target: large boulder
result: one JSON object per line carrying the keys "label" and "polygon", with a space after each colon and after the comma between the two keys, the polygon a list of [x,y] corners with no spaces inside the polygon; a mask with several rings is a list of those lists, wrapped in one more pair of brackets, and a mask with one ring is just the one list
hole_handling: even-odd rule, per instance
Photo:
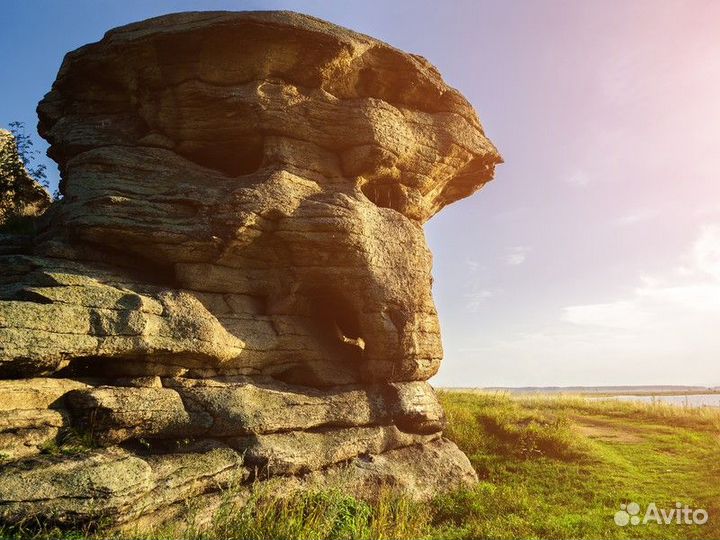
{"label": "large boulder", "polygon": [[282,481],[287,492],[337,481],[360,496],[371,497],[388,484],[420,498],[476,479],[467,457],[442,436],[445,416],[427,380],[437,372],[442,355],[438,320],[431,294],[431,258],[421,225],[445,206],[476,191],[490,180],[501,157],[485,135],[472,106],[424,59],[317,19],[288,12],[202,12],[169,15],[111,30],[102,40],[67,54],[51,92],[39,104],[40,130],[61,170],[63,198],[46,215],[30,249],[8,242],[0,255],[0,380],[0,482],[0,521],[36,516],[60,522],[87,522],[101,518],[125,523],[167,511],[200,494],[209,501],[229,485],[241,484],[243,494],[266,481]]}

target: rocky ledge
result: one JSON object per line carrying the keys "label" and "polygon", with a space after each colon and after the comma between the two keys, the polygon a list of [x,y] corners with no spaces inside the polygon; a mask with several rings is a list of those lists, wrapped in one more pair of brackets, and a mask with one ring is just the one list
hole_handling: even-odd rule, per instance
{"label": "rocky ledge", "polygon": [[421,225],[446,205],[475,192],[492,177],[501,157],[486,136],[471,106],[427,61],[367,37],[310,17],[286,12],[206,12],[169,15],[111,30],[102,40],[67,54],[52,89],[39,104],[40,128],[62,173],[61,198],[42,217],[31,240],[5,236],[0,251],[0,521],[13,522],[36,516],[48,522],[79,523],[102,519],[129,524],[155,515],[165,520],[190,499],[201,497],[208,509],[230,485],[240,496],[269,481],[287,491],[335,485],[371,499],[386,485],[420,498],[477,480],[468,460],[442,433],[446,418],[427,379],[437,372],[442,355],[438,321],[431,294],[431,259]]}

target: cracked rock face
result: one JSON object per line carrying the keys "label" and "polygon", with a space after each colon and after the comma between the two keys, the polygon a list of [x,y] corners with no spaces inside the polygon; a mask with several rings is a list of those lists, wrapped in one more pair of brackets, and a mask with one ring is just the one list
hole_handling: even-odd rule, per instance
{"label": "cracked rock face", "polygon": [[[0,384],[0,455],[8,462],[0,468],[0,520],[40,514],[60,522],[108,517],[127,522],[171,509],[190,497],[210,497],[229,483],[281,478],[289,491],[336,482],[368,498],[386,483],[419,497],[475,480],[466,456],[441,436],[445,416],[427,380],[437,372],[442,355],[438,321],[431,295],[431,259],[421,225],[448,204],[473,193],[491,179],[500,156],[485,135],[472,106],[422,58],[317,19],[286,12],[206,12],[169,15],[111,30],[102,40],[67,54],[53,87],[39,105],[40,129],[62,171],[62,198],[45,215],[32,245],[9,239],[0,251]],[[90,450],[69,456],[47,451],[69,434],[89,442]]]}

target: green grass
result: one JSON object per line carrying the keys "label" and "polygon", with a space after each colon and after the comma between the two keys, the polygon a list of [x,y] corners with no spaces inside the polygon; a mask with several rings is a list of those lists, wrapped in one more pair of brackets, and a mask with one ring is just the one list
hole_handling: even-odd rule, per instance
{"label": "green grass", "polygon": [[42,454],[55,455],[78,455],[87,453],[97,447],[91,433],[82,433],[71,429],[62,432],[57,439],[51,439],[44,443],[40,448]]}
{"label": "green grass", "polygon": [[[241,504],[234,503],[230,492],[210,524],[171,524],[154,530],[114,533],[101,529],[70,532],[31,526],[0,530],[0,538],[116,538],[259,539],[284,538],[322,539],[339,538],[357,539],[426,538],[461,539],[490,538],[720,538],[720,412],[716,409],[690,409],[661,404],[643,404],[615,401],[595,401],[571,397],[512,397],[502,394],[440,392],[450,423],[445,434],[467,453],[481,480],[475,487],[436,496],[430,503],[418,503],[389,491],[373,506],[337,491],[316,492],[279,499],[262,490]],[[621,503],[638,502],[643,509],[652,501],[660,508],[673,508],[676,501],[707,510],[711,519],[704,525],[644,525],[617,527],[612,518]]]}
{"label": "green grass", "polygon": [[[441,396],[451,422],[447,435],[466,450],[481,479],[479,489],[494,493],[489,503],[467,512],[445,536],[456,538],[720,538],[720,411],[709,409],[689,409],[660,404],[642,404],[613,401],[591,401],[580,398],[548,397],[513,398],[503,395],[446,393]],[[703,526],[651,524],[621,527],[615,525],[612,517],[621,503],[636,502],[644,508],[652,501],[660,508],[673,508],[676,501],[707,509],[711,519]],[[519,440],[524,441],[524,447],[514,443]]]}

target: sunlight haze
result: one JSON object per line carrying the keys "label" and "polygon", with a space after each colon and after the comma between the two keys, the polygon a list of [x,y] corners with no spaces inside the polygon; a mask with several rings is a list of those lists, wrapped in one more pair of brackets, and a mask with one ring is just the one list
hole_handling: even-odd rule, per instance
{"label": "sunlight haze", "polygon": [[[720,387],[720,31],[720,2],[452,2],[371,2],[359,4],[307,1],[162,1],[101,3],[32,1],[7,3],[3,17],[11,22],[0,37],[3,70],[14,75],[3,80],[0,128],[17,119],[35,136],[35,105],[50,88],[65,52],[100,39],[108,28],[174,11],[288,9],[314,15],[383,40],[398,48],[424,56],[473,104],[486,131],[506,160],[497,170],[495,179],[477,194],[447,208],[425,226],[434,261],[434,293],[442,327],[445,359],[432,384],[444,386],[691,384]],[[53,190],[59,180],[55,166],[47,159]]]}

